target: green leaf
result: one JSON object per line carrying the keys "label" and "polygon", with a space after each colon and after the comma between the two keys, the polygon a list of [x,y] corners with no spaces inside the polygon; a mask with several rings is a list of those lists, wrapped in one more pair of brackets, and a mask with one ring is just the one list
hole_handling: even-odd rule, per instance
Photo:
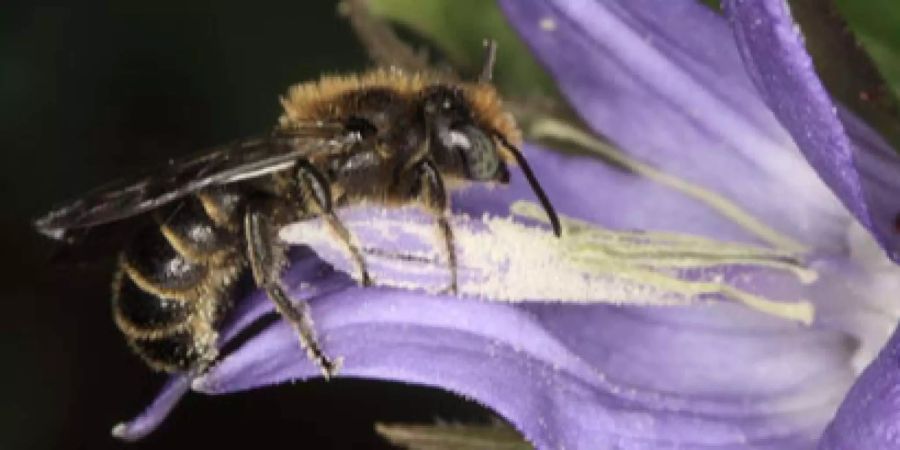
{"label": "green leaf", "polygon": [[862,44],[872,57],[895,94],[900,96],[900,2],[893,0],[843,0],[835,2],[838,10],[843,16],[854,31]]}
{"label": "green leaf", "polygon": [[539,65],[528,50],[508,24],[496,3],[492,1],[480,0],[370,0],[369,5],[373,14],[401,25],[417,33],[431,42],[444,53],[454,67],[461,68],[468,74],[476,74],[481,66],[483,51],[483,40],[489,38],[497,40],[499,48],[494,81],[506,95],[521,98],[552,97],[556,95],[553,81]]}

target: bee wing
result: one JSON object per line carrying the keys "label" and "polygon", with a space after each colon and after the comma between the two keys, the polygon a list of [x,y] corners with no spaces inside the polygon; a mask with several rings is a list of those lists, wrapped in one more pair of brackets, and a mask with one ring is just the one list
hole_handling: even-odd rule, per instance
{"label": "bee wing", "polygon": [[353,142],[333,134],[327,137],[323,131],[330,128],[317,127],[315,131],[300,131],[241,141],[234,144],[205,151],[181,160],[172,160],[165,166],[137,178],[117,181],[101,187],[66,205],[53,210],[34,222],[38,231],[47,236],[58,240],[64,238],[69,231],[119,221],[154,209],[173,201],[211,186],[223,185],[263,176],[292,167],[298,159],[316,154],[342,151]]}

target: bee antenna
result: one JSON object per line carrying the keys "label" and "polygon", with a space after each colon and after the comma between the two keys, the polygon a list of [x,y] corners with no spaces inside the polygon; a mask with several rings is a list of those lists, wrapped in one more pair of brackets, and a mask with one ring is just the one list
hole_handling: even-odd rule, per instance
{"label": "bee antenna", "polygon": [[505,137],[496,132],[495,135],[503,145],[512,153],[530,185],[533,191],[538,198],[549,219],[555,235],[561,237],[561,226],[559,218],[552,204],[535,176],[521,151],[509,142]]}
{"label": "bee antenna", "polygon": [[496,61],[497,43],[494,39],[484,39],[483,44],[485,49],[481,73],[478,78],[478,81],[482,83],[489,83],[492,79],[494,66]]}

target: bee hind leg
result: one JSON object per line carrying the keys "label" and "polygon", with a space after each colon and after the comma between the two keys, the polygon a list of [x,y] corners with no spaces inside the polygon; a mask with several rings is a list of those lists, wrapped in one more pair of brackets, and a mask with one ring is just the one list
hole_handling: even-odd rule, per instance
{"label": "bee hind leg", "polygon": [[326,379],[336,376],[341,364],[341,358],[333,359],[325,354],[318,341],[309,306],[304,300],[293,302],[286,292],[281,282],[281,269],[286,263],[286,248],[276,241],[276,232],[265,212],[257,208],[250,207],[245,216],[245,231],[248,250],[247,254],[256,285],[265,290],[279,312],[296,330],[302,347],[306,350],[309,358],[318,365]]}

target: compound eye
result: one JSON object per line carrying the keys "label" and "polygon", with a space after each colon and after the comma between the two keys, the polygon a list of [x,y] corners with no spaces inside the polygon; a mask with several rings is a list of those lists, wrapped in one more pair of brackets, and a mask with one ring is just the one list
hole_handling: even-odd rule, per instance
{"label": "compound eye", "polygon": [[460,152],[463,158],[467,173],[470,178],[476,180],[492,180],[498,172],[500,161],[492,139],[475,126],[467,125],[457,129],[452,129],[448,131],[449,143],[448,147],[453,148]]}

